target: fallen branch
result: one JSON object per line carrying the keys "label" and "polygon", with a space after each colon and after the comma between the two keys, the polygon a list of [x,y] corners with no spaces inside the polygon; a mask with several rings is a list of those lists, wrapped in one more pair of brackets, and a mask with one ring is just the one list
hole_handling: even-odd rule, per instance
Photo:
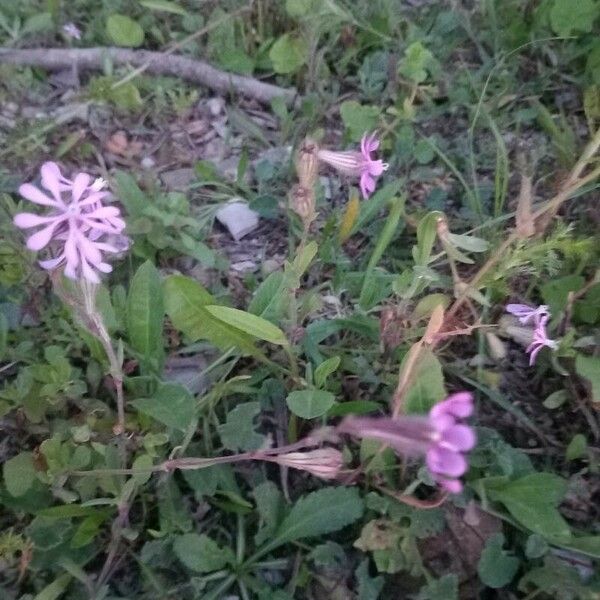
{"label": "fallen branch", "polygon": [[294,88],[287,89],[251,78],[222,71],[202,61],[180,56],[144,50],[134,50],[111,47],[100,47],[83,49],[71,48],[7,49],[0,48],[0,63],[38,67],[53,70],[57,70],[75,67],[84,70],[102,70],[107,60],[116,65],[130,65],[134,67],[143,67],[153,74],[173,76],[203,85],[219,93],[233,92],[266,104],[275,98],[280,97],[288,104],[292,104],[297,94]]}

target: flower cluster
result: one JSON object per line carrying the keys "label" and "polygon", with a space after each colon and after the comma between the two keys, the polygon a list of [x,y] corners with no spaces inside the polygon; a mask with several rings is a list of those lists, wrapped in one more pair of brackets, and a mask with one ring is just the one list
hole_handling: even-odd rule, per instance
{"label": "flower cluster", "polygon": [[362,194],[365,199],[369,197],[375,189],[376,185],[376,180],[384,171],[388,169],[388,164],[378,159],[374,159],[372,155],[379,147],[379,142],[374,134],[365,134],[362,138],[360,147],[360,151],[333,151],[322,149],[318,149],[317,154],[318,159],[332,167],[342,174],[358,179]]}
{"label": "flower cluster", "polygon": [[553,350],[557,349],[558,345],[556,341],[549,339],[546,330],[547,323],[551,315],[547,305],[541,305],[536,308],[521,304],[507,304],[506,311],[518,318],[519,322],[526,325],[531,321],[534,326],[533,333],[533,340],[526,350],[530,355],[529,365],[532,366],[542,348],[547,347]]}
{"label": "flower cluster", "polygon": [[116,206],[103,206],[102,201],[109,193],[104,190],[106,183],[101,179],[92,180],[87,173],[77,173],[72,181],[64,177],[56,163],[47,161],[41,168],[41,184],[48,194],[29,183],[23,184],[19,190],[22,197],[32,202],[50,208],[49,212],[43,216],[31,213],[18,213],[14,218],[14,224],[21,229],[37,229],[27,240],[27,247],[33,251],[39,251],[51,245],[58,253],[53,258],[39,262],[44,269],[54,269],[64,264],[66,276],[72,279],[85,279],[93,283],[100,283],[98,272],[107,273],[113,269],[104,259],[103,253],[119,253],[122,249],[109,242],[110,237],[120,236],[126,226]]}
{"label": "flower cluster", "polygon": [[460,392],[449,396],[444,400],[434,405],[427,416],[375,417],[346,417],[337,428],[339,432],[362,438],[371,438],[385,443],[404,456],[425,455],[427,467],[435,481],[443,488],[452,493],[460,493],[463,485],[459,479],[468,469],[466,453],[476,445],[476,435],[471,427],[459,422],[473,413],[473,398],[470,392]]}

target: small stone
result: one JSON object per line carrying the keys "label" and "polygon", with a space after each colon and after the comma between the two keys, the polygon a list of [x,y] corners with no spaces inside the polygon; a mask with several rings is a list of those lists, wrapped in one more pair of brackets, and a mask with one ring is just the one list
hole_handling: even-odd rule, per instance
{"label": "small stone", "polygon": [[225,226],[233,238],[238,241],[252,231],[258,226],[259,217],[258,213],[249,208],[246,202],[240,199],[234,199],[226,204],[216,212],[216,217],[219,222]]}
{"label": "small stone", "polygon": [[262,272],[265,276],[270,274],[280,269],[281,265],[281,262],[275,259],[266,259],[263,263],[261,268]]}
{"label": "small stone", "polygon": [[147,157],[142,158],[141,163],[140,162],[142,168],[146,170],[150,170],[154,168],[156,164],[155,160],[151,157],[149,156],[145,156]]}
{"label": "small stone", "polygon": [[245,273],[256,272],[258,268],[257,264],[249,260],[245,260],[247,261],[242,261],[231,264],[231,269],[237,272],[241,273]]}
{"label": "small stone", "polygon": [[224,108],[225,102],[223,98],[218,97],[214,97],[207,100],[206,105],[210,114],[215,117],[221,114]]}

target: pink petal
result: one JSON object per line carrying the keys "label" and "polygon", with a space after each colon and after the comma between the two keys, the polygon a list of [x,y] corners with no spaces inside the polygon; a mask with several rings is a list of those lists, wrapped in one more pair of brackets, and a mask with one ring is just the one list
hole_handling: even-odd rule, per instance
{"label": "pink petal", "polygon": [[102,206],[85,213],[86,218],[102,219],[115,218],[120,217],[120,210],[115,206]]}
{"label": "pink petal", "polygon": [[19,191],[20,195],[26,199],[32,202],[37,204],[46,206],[57,207],[62,206],[57,201],[50,198],[37,188],[29,183],[27,183],[20,186]]}
{"label": "pink petal", "polygon": [[360,188],[364,198],[367,199],[374,190],[375,188],[375,181],[371,177],[368,172],[364,172],[361,176],[360,181]]}
{"label": "pink petal", "polygon": [[64,189],[64,185],[61,185],[61,179],[63,179],[60,169],[56,163],[52,162],[47,162],[42,165],[41,170],[42,185],[51,192],[53,196],[57,201],[61,202],[61,188]]}
{"label": "pink petal", "polygon": [[105,273],[111,273],[113,269],[111,265],[107,263],[101,262],[96,264],[95,263],[95,268]]}
{"label": "pink petal", "polygon": [[429,470],[433,473],[437,473],[452,477],[457,477],[462,475],[467,469],[467,462],[462,454],[443,448],[437,447],[433,447],[426,453],[426,462]]}
{"label": "pink petal", "polygon": [[90,180],[90,176],[85,173],[78,173],[74,179],[72,191],[72,195],[73,201],[77,203],[81,197],[84,191],[88,188]]}
{"label": "pink petal", "polygon": [[77,243],[80,251],[84,258],[88,261],[94,265],[102,261],[102,255],[93,242],[92,242],[80,234],[77,234]]}
{"label": "pink petal", "polygon": [[74,264],[67,261],[64,272],[67,277],[74,280],[78,280],[79,278],[77,272],[76,267]]}
{"label": "pink petal", "polygon": [[526,352],[531,353],[530,355],[529,366],[533,366],[535,363],[537,356],[541,350],[544,346],[543,344],[538,343],[534,342],[527,348]]}
{"label": "pink petal", "polygon": [[377,160],[373,161],[369,161],[368,168],[370,175],[377,177],[381,175],[385,169],[384,170],[384,165],[382,160]]}
{"label": "pink petal", "polygon": [[505,308],[507,312],[516,316],[519,317],[525,316],[531,314],[535,309],[527,305],[521,304],[507,304]]}
{"label": "pink petal", "polygon": [[476,437],[472,428],[468,426],[457,424],[443,431],[441,439],[441,443],[448,446],[452,450],[465,452],[472,449],[476,443]]}
{"label": "pink petal", "polygon": [[86,226],[94,229],[100,232],[108,233],[113,234],[120,234],[125,227],[125,222],[119,219],[115,219],[112,221],[116,224],[114,225],[109,221],[99,222],[90,220],[83,216],[82,215],[81,220]]}
{"label": "pink petal", "polygon": [[31,213],[19,213],[14,216],[13,222],[15,226],[25,229],[42,225],[49,223],[58,219],[62,219],[64,217],[45,217],[41,216]]}
{"label": "pink petal", "polygon": [[109,244],[102,242],[94,242],[94,244],[98,250],[102,251],[103,252],[114,253],[118,253],[120,250],[116,247],[110,244]]}
{"label": "pink petal", "polygon": [[45,247],[49,243],[52,238],[57,223],[53,221],[53,223],[37,232],[28,238],[26,244],[27,248],[33,251],[38,251]]}
{"label": "pink petal", "polygon": [[55,258],[46,260],[38,261],[38,264],[44,269],[48,270],[52,270],[56,268],[64,259],[64,255],[61,255]]}
{"label": "pink petal", "polygon": [[462,492],[463,486],[459,480],[455,479],[451,479],[439,478],[438,482],[442,488],[453,494],[458,494]]}
{"label": "pink petal", "polygon": [[458,418],[464,418],[470,416],[473,411],[473,398],[471,393],[467,392],[461,392],[452,394],[442,401],[433,406],[430,412],[430,417],[434,419],[445,414],[450,414]]}
{"label": "pink petal", "polygon": [[67,263],[68,268],[74,272],[79,264],[79,255],[75,241],[75,236],[71,228],[64,246],[64,253]]}
{"label": "pink petal", "polygon": [[109,195],[109,193],[105,191],[99,191],[90,194],[83,199],[79,201],[79,206],[82,207],[91,205],[95,203],[99,203],[103,199]]}
{"label": "pink petal", "polygon": [[100,279],[94,270],[90,266],[85,259],[82,259],[81,265],[82,271],[84,278],[93,283],[100,283]]}

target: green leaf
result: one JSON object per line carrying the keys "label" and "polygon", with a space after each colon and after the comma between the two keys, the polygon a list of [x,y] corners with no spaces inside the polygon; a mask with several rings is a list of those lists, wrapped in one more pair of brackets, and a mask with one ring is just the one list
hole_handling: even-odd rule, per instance
{"label": "green leaf", "polygon": [[129,174],[122,171],[117,171],[114,175],[114,179],[116,186],[116,194],[120,201],[125,207],[128,217],[133,218],[142,217],[148,204],[148,199],[145,193],[141,190],[133,177]]}
{"label": "green leaf", "polygon": [[292,264],[294,275],[299,279],[303,276],[314,259],[318,251],[318,244],[312,240],[302,248],[298,250]]}
{"label": "green leaf", "polygon": [[567,391],[563,389],[554,392],[549,395],[542,403],[545,408],[552,410],[560,407],[567,401],[569,396]]}
{"label": "green leaf", "polygon": [[375,268],[383,256],[385,251],[396,235],[401,218],[404,211],[405,201],[405,197],[402,196],[392,199],[389,214],[368,262],[362,287],[359,298],[359,305],[364,309],[370,308],[378,301],[377,292],[379,287],[374,276]]}
{"label": "green leaf", "polygon": [[565,456],[568,461],[576,460],[584,456],[587,450],[587,440],[585,434],[575,434],[566,449]]}
{"label": "green leaf", "polygon": [[248,312],[272,321],[276,321],[280,319],[285,312],[289,300],[284,283],[284,273],[277,271],[268,275],[256,290],[253,297],[248,306]]}
{"label": "green leaf", "polygon": [[165,308],[174,326],[185,334],[190,340],[195,341],[202,339],[208,340],[221,349],[226,350],[234,346],[248,354],[259,355],[260,353],[254,345],[252,338],[245,333],[233,327],[214,317],[204,306],[209,305],[215,305],[215,299],[197,282],[190,278],[179,275],[174,275],[167,278],[164,283],[164,296]]}
{"label": "green leaf", "polygon": [[417,246],[413,247],[412,254],[416,264],[424,266],[429,262],[430,257],[437,234],[437,222],[439,218],[443,217],[443,213],[436,211],[432,211],[423,217],[420,221],[417,227]]}
{"label": "green leaf", "polygon": [[286,0],[286,12],[292,17],[297,18],[306,16],[314,13],[319,7],[321,0]]}
{"label": "green leaf", "polygon": [[217,319],[256,338],[276,344],[281,345],[288,345],[284,332],[278,327],[266,320],[260,317],[238,309],[216,305],[208,305],[204,308]]}
{"label": "green leaf", "polygon": [[458,600],[458,577],[454,574],[447,574],[436,580],[430,580],[420,591],[417,600]]}
{"label": "green leaf", "polygon": [[97,536],[103,523],[107,520],[108,514],[106,511],[96,511],[95,514],[90,515],[83,520],[78,527],[73,536],[70,544],[71,548],[81,548],[91,543]]}
{"label": "green leaf", "polygon": [[503,548],[505,540],[503,533],[496,533],[487,539],[485,545],[478,563],[478,573],[482,582],[489,587],[496,589],[501,588],[510,583],[514,577],[519,567],[519,559],[508,554]]}
{"label": "green leaf", "polygon": [[33,484],[36,478],[36,474],[33,459],[33,454],[30,452],[22,452],[5,462],[3,466],[3,475],[6,488],[9,493],[14,497],[24,496]]}
{"label": "green leaf", "polygon": [[152,367],[154,371],[159,372],[162,364],[163,354],[163,340],[162,335],[164,311],[161,280],[158,271],[151,261],[147,261],[139,267],[132,280],[127,300],[127,326],[130,343],[133,349],[141,355],[142,362],[147,366]]}
{"label": "green leaf", "polygon": [[407,414],[425,414],[438,402],[442,400],[446,395],[443,373],[441,364],[435,355],[430,349],[425,347],[421,351],[419,360],[413,371],[413,382],[408,391],[404,400],[404,409]]}
{"label": "green leaf", "polygon": [[40,12],[27,18],[21,30],[21,35],[25,35],[35,33],[52,30],[53,26],[53,20],[50,12]]}
{"label": "green leaf", "polygon": [[416,83],[421,83],[427,79],[428,73],[435,64],[434,58],[431,52],[418,40],[406,48],[404,57],[399,66],[399,72],[404,76]]}
{"label": "green leaf", "polygon": [[383,576],[371,577],[369,574],[369,561],[366,557],[355,571],[355,576],[358,583],[358,595],[357,600],[377,600],[379,597],[385,581]]}
{"label": "green leaf", "polygon": [[46,519],[70,519],[78,517],[87,517],[97,513],[98,511],[98,507],[90,506],[84,506],[80,504],[71,504],[67,505],[62,505],[54,506],[37,511],[36,515],[44,517]]}
{"label": "green leaf", "polygon": [[600,10],[598,3],[594,0],[578,0],[576,4],[569,0],[555,0],[550,12],[550,21],[553,31],[561,36],[569,36],[575,33],[588,33],[592,31],[594,21],[598,17]]}
{"label": "green leaf", "polygon": [[585,283],[585,279],[579,275],[569,275],[564,277],[552,279],[547,283],[543,285],[540,289],[544,304],[548,305],[551,313],[555,316],[566,308],[569,293],[577,291],[581,289]]}
{"label": "green leaf", "polygon": [[345,127],[349,132],[351,140],[356,142],[360,140],[363,135],[376,129],[382,109],[377,106],[369,105],[362,105],[358,102],[354,100],[343,101],[340,107],[340,114]]}
{"label": "green leaf", "polygon": [[275,534],[275,539],[268,545],[272,549],[284,544],[303,538],[314,537],[337,531],[359,519],[363,515],[364,506],[356,488],[335,487],[321,489],[300,498],[283,521]]}
{"label": "green leaf", "polygon": [[305,419],[311,419],[322,416],[332,407],[335,402],[335,396],[330,392],[323,390],[310,389],[306,390],[299,390],[291,392],[286,399],[287,407],[296,415]]}
{"label": "green leaf", "polygon": [[254,431],[254,419],[260,412],[260,404],[257,402],[250,402],[240,404],[227,414],[226,423],[219,426],[218,429],[223,445],[229,450],[236,451],[239,449],[246,451],[256,450],[262,446],[264,442],[264,436],[259,434]]}
{"label": "green leaf", "polygon": [[319,388],[323,387],[325,385],[327,378],[337,370],[339,366],[342,358],[338,356],[334,356],[324,361],[315,369],[314,376],[315,385]]}
{"label": "green leaf", "polygon": [[513,517],[530,530],[552,540],[563,541],[571,539],[571,533],[568,525],[556,508],[566,492],[567,484],[565,480],[558,476],[544,472],[527,475],[509,483],[498,489],[490,489],[489,493],[491,498],[504,504]]}
{"label": "green leaf", "polygon": [[544,562],[544,566],[530,570],[519,581],[519,590],[532,597],[536,597],[543,591],[547,597],[558,600],[590,600],[594,598],[590,589],[583,582],[579,572],[561,557],[547,556]]}
{"label": "green leaf", "polygon": [[284,511],[285,504],[282,494],[274,482],[267,480],[255,487],[253,492],[256,502],[256,507],[261,519],[261,527],[255,537],[255,544],[260,545],[266,541],[274,532],[281,521]]}
{"label": "green leaf", "polygon": [[573,537],[565,546],[595,558],[600,559],[600,534],[595,536],[589,536]]}
{"label": "green leaf", "polygon": [[49,584],[35,596],[33,600],[57,600],[62,596],[69,586],[73,578],[70,574],[66,573],[65,574],[58,576],[53,582]]}
{"label": "green leaf", "polygon": [[140,0],[140,4],[146,8],[152,10],[170,13],[185,16],[189,15],[185,9],[174,2],[167,0]]}
{"label": "green leaf", "polygon": [[106,24],[106,31],[109,37],[116,45],[126,47],[138,47],[142,45],[144,41],[144,31],[140,25],[129,17],[121,14],[113,14],[108,17]]}
{"label": "green leaf", "polygon": [[345,416],[350,414],[359,415],[367,414],[378,411],[382,406],[376,402],[365,400],[357,400],[355,401],[347,401],[342,403],[334,404],[327,413],[327,417],[336,417]]}
{"label": "green leaf", "polygon": [[194,417],[196,410],[196,403],[194,398],[184,386],[178,384],[166,383],[159,386],[159,387],[151,398],[139,399],[130,402],[136,409],[169,427],[185,431]]}
{"label": "green leaf", "polygon": [[230,564],[234,564],[235,558],[232,550],[228,547],[221,547],[213,540],[206,535],[199,535],[195,533],[189,533],[176,537],[173,546],[174,551],[178,559],[187,567],[191,570],[200,573],[209,573],[223,568]]}
{"label": "green leaf", "polygon": [[544,538],[544,537],[538,534],[533,534],[528,537],[525,548],[525,554],[527,558],[532,559],[540,558],[546,554],[549,548],[549,544]]}
{"label": "green leaf", "polygon": [[300,37],[287,33],[279,37],[269,51],[269,57],[272,61],[275,72],[281,74],[287,74],[296,72],[306,63],[308,55],[308,49],[305,40]]}
{"label": "green leaf", "polygon": [[6,352],[8,335],[8,320],[6,316],[3,312],[0,312],[0,358],[1,360]]}
{"label": "green leaf", "polygon": [[600,357],[594,356],[589,356],[578,353],[575,362],[575,367],[577,374],[586,379],[591,387],[592,402],[600,402]]}
{"label": "green leaf", "polygon": [[469,252],[481,253],[487,251],[489,247],[489,243],[484,239],[473,236],[452,234],[448,232],[447,237],[450,243],[455,246]]}

